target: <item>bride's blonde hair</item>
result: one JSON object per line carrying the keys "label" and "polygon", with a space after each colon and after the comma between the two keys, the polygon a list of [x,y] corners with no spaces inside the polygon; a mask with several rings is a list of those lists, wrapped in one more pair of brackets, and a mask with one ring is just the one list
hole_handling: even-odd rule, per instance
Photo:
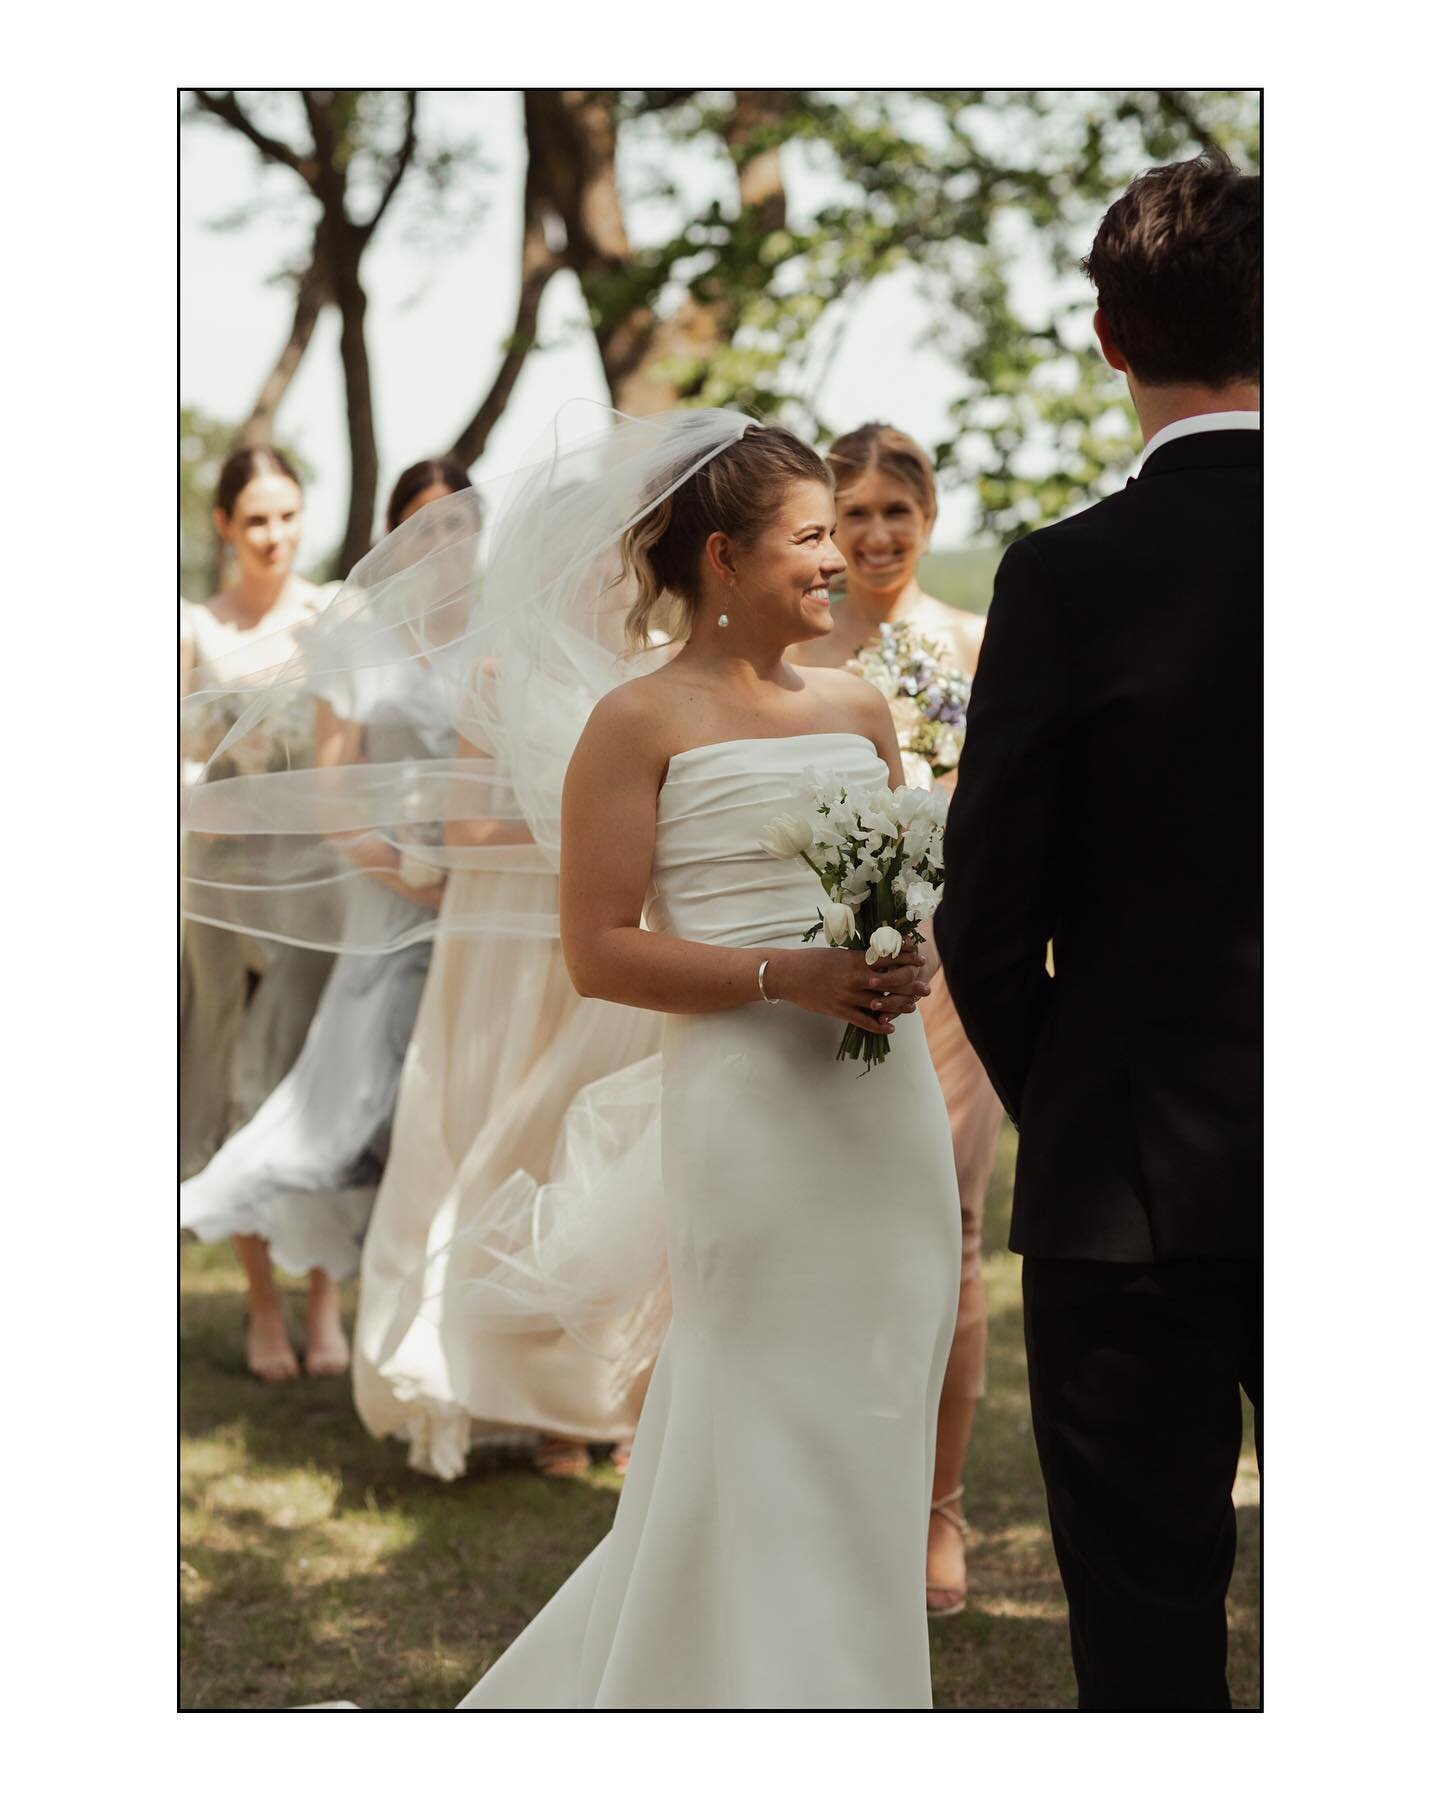
{"label": "bride's blonde hair", "polygon": [[832,473],[817,452],[783,427],[755,425],[708,461],[627,531],[620,542],[621,578],[633,580],[636,596],[625,620],[626,641],[633,651],[647,649],[657,628],[674,641],[688,637],[701,596],[701,556],[709,535],[720,532],[744,547],[751,546],[779,515],[789,484],[803,479],[833,488]]}

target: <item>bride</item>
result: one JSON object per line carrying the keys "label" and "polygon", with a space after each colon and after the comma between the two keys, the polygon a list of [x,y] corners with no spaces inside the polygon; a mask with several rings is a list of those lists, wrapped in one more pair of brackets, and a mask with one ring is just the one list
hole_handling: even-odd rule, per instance
{"label": "bride", "polygon": [[[869,968],[860,953],[801,945],[823,892],[804,864],[769,858],[757,840],[777,812],[796,809],[814,778],[839,778],[853,797],[903,783],[889,708],[871,686],[841,671],[792,667],[784,651],[831,630],[827,582],[841,572],[831,478],[821,458],[788,433],[731,413],[697,409],[639,421],[611,416],[604,431],[562,444],[510,482],[462,639],[472,679],[457,683],[457,728],[494,757],[493,791],[485,798],[473,762],[345,791],[347,814],[430,805],[454,819],[513,806],[539,852],[559,861],[560,940],[580,994],[665,1015],[657,1065],[580,1095],[565,1122],[564,1176],[528,1194],[528,1221],[516,1221],[486,1301],[523,1329],[527,1308],[587,1328],[634,1305],[654,1193],[672,1306],[611,1531],[461,1703],[463,1709],[912,1709],[931,1705],[924,1553],[939,1397],[953,1328],[960,1263],[959,1213],[946,1113],[915,1006],[928,990],[918,954]],[[845,1023],[887,1035],[889,1058],[862,1079],[835,1055]],[[468,922],[447,911],[441,929],[525,930],[494,910]],[[297,829],[312,776],[276,777]],[[412,579],[394,590],[410,618],[431,600]],[[225,813],[260,813],[252,789]]]}
{"label": "bride", "polygon": [[[953,1322],[961,1245],[947,1122],[914,1004],[925,991],[916,955],[870,970],[859,953],[798,947],[820,890],[803,865],[770,861],[756,843],[765,822],[800,791],[809,768],[842,778],[852,794],[901,783],[899,751],[884,700],[852,675],[788,666],[785,649],[831,630],[827,582],[840,573],[830,478],[820,458],[786,431],[749,427],[644,512],[622,539],[621,558],[634,598],[627,629],[637,648],[671,609],[684,645],[664,667],[619,686],[595,707],[568,768],[562,817],[561,934],[571,976],[580,993],[664,1013],[661,1128],[672,1309],[612,1531],[463,1703],[464,1707],[906,1708],[930,1705],[923,1548],[938,1401]],[[859,1088],[853,1065],[834,1060],[841,1021],[891,1035],[891,1057]]]}

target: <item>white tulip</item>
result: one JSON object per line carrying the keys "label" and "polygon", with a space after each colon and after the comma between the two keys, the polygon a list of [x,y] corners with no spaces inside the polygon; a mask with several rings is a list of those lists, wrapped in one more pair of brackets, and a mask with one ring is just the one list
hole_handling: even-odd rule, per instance
{"label": "white tulip", "polygon": [[802,856],[812,845],[814,836],[811,826],[804,818],[791,814],[782,814],[771,822],[760,834],[759,846],[769,854],[779,859],[792,859]]}
{"label": "white tulip", "polygon": [[825,936],[832,946],[845,947],[856,934],[857,930],[855,915],[851,907],[843,903],[833,903],[826,906],[823,911]]}
{"label": "white tulip", "polygon": [[881,926],[871,935],[870,942],[865,954],[866,964],[872,966],[880,959],[892,959],[900,954],[904,947],[904,941],[899,932],[890,926]]}
{"label": "white tulip", "polygon": [[940,903],[941,891],[928,881],[919,880],[912,883],[906,891],[906,904],[907,916],[913,921],[919,922],[931,918]]}

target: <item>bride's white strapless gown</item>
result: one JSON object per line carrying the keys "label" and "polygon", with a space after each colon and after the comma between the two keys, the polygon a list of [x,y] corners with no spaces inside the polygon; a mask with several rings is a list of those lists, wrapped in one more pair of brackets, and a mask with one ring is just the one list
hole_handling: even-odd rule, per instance
{"label": "bride's white strapless gown", "polygon": [[[929,1708],[931,1697],[924,1569],[937,1409],[954,1324],[961,1255],[960,1216],[947,1116],[918,1014],[899,1018],[887,1062],[865,1076],[835,1058],[843,1025],[793,1007],[756,1004],[716,1014],[667,1017],[663,1043],[662,1150],[673,1317],[650,1385],[612,1530],[463,1701],[461,1708]],[[808,767],[841,774],[853,792],[885,785],[888,771],[864,737],[829,734],[717,743],[674,756],[660,796],[649,925],[681,938],[724,945],[793,947],[814,919],[820,884],[803,864],[773,860],[757,847],[758,832],[779,810],[795,809]]]}

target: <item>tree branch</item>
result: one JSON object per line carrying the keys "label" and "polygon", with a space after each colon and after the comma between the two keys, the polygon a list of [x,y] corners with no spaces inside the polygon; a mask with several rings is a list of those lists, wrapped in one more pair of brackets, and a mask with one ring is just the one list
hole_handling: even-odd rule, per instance
{"label": "tree branch", "polygon": [[468,468],[481,456],[492,428],[504,410],[526,358],[535,341],[541,299],[551,277],[563,266],[563,257],[550,249],[545,232],[545,198],[536,157],[531,156],[527,165],[524,194],[520,290],[514,323],[501,364],[484,399],[457,437],[450,452]]}
{"label": "tree branch", "polygon": [[392,162],[392,166],[383,191],[370,219],[362,228],[367,238],[373,233],[394,197],[413,159],[417,145],[418,90],[407,90],[407,109],[403,141]]}
{"label": "tree branch", "polygon": [[249,415],[237,434],[236,445],[242,447],[272,442],[275,415],[298,369],[311,340],[316,323],[328,297],[328,285],[323,275],[317,246],[297,288],[295,310],[289,334],[272,369],[263,382]]}
{"label": "tree branch", "polygon": [[260,130],[240,106],[233,91],[218,95],[196,88],[193,93],[198,106],[244,136],[267,159],[289,168],[314,189],[318,171],[314,159],[303,157],[288,145]]}

